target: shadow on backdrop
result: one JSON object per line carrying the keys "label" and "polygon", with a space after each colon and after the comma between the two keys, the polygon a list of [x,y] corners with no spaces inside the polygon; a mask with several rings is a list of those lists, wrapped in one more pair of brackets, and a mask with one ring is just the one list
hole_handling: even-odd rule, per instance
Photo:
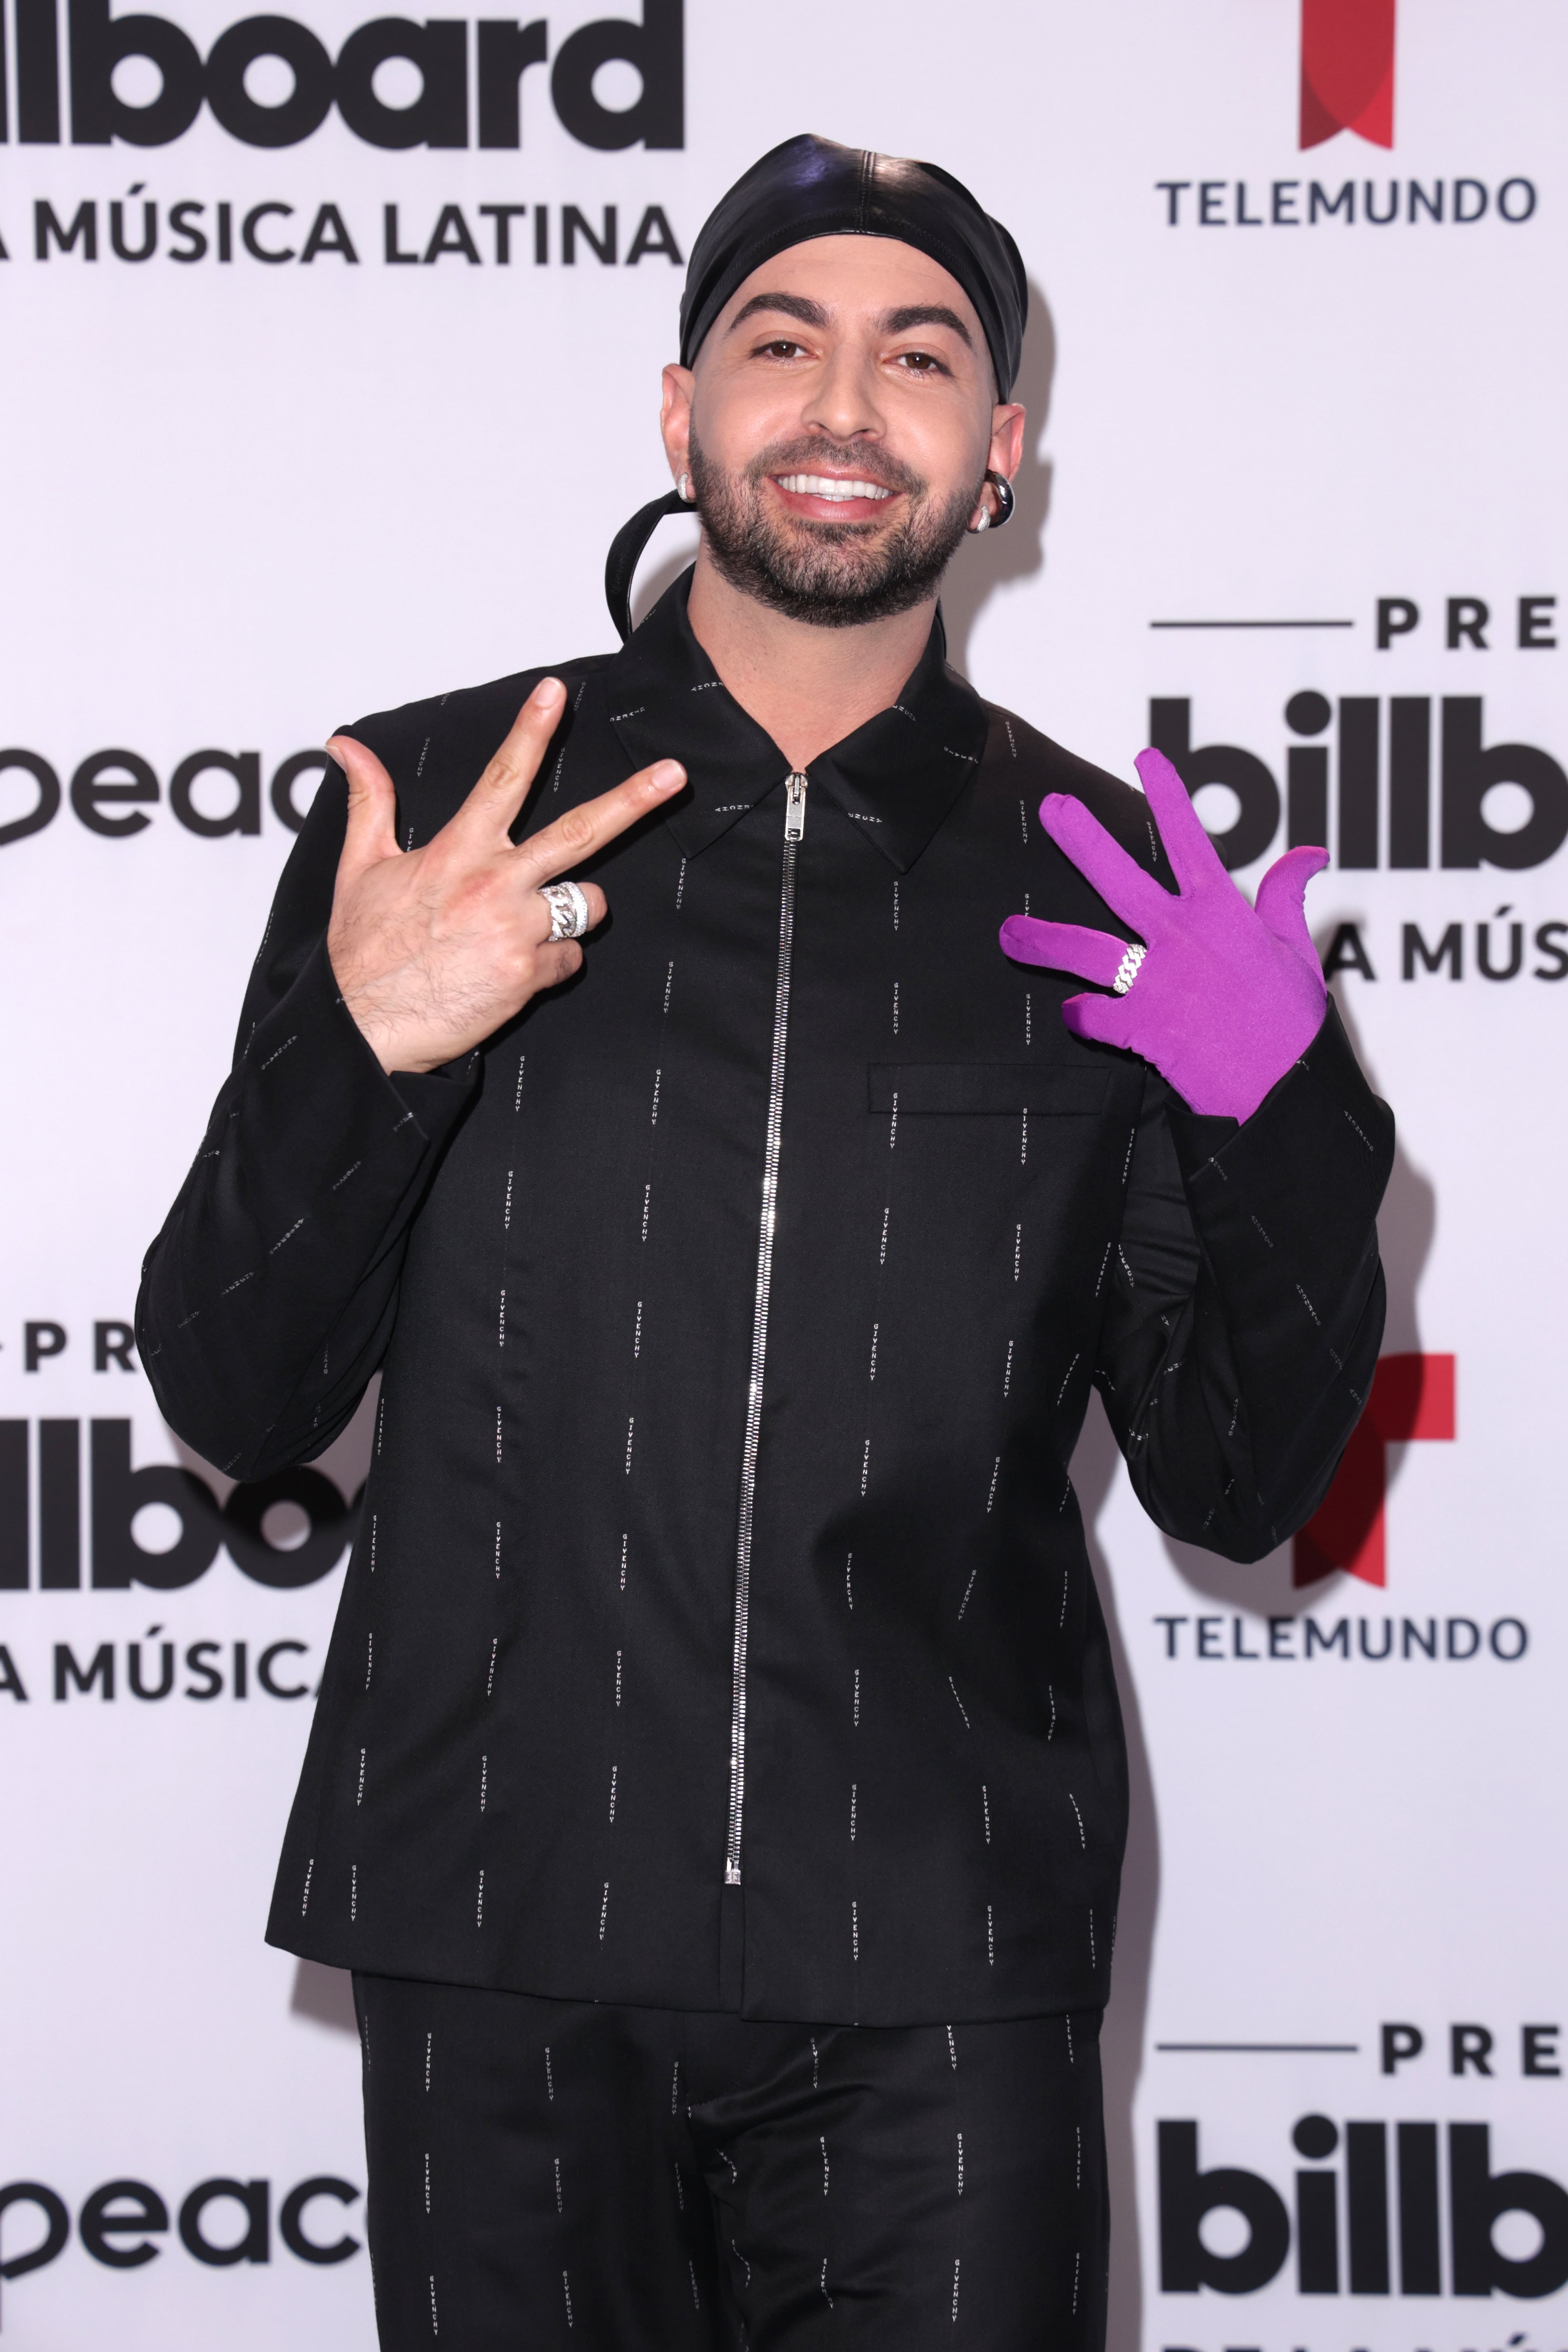
{"label": "shadow on backdrop", "polygon": [[351,1974],[345,1970],[301,1958],[297,1960],[289,2004],[290,2014],[328,2029],[357,2036],[358,2029],[353,2005]]}
{"label": "shadow on backdrop", "polygon": [[[1387,1314],[1382,1353],[1421,1353],[1417,1305],[1418,1286],[1436,1232],[1436,1202],[1433,1185],[1396,1141],[1394,1163],[1377,1225],[1387,1290]],[[1167,1538],[1166,1549],[1180,1576],[1198,1593],[1253,1617],[1290,1613],[1346,1581],[1339,1575],[1299,1589],[1292,1582],[1292,1548],[1288,1544],[1252,1566],[1235,1563]],[[1353,1013],[1341,988],[1333,992],[1351,1045],[1375,1091],[1379,1076],[1359,1036]],[[1402,1471],[1408,1447],[1390,1444],[1386,1454],[1386,1490],[1391,1492]],[[1331,925],[1317,941],[1321,952]]]}
{"label": "shadow on backdrop", "polygon": [[988,532],[961,547],[942,584],[942,607],[948,640],[948,659],[956,669],[967,676],[973,627],[988,599],[999,589],[1037,576],[1045,566],[1044,538],[1053,488],[1053,463],[1038,453],[1047,420],[1058,351],[1053,317],[1041,289],[1030,280],[1028,323],[1015,396],[1026,409],[1025,449],[1013,484],[1016,504],[1012,519],[1000,534]]}
{"label": "shadow on backdrop", "polygon": [[698,535],[694,525],[683,520],[665,528],[652,544],[659,559],[633,589],[632,612],[634,627],[639,626],[659,599],[695,559]]}
{"label": "shadow on backdrop", "polygon": [[[1159,1822],[1152,1768],[1118,1613],[1115,1589],[1094,1529],[1122,1459],[1096,1395],[1073,1460],[1073,1475],[1113,1653],[1127,1738],[1130,1787],[1130,1825],[1118,1925],[1113,1988],[1102,2031],[1108,2168],[1112,2222],[1108,2352],[1139,2352],[1142,2342],[1143,2236],[1152,2224],[1139,2210],[1133,2110],[1145,2045],[1152,1947],[1160,1895]],[[1388,1297],[1384,1353],[1421,1352],[1416,1293],[1436,1231],[1436,1196],[1432,1183],[1399,1146],[1378,1223]],[[1238,1564],[1166,1538],[1165,1548],[1180,1576],[1198,1593],[1255,1616],[1298,1612],[1321,1588],[1293,1588],[1290,1546],[1251,1566]],[[1348,1035],[1374,1088],[1378,1077],[1358,1034],[1353,1014],[1335,990]],[[1397,1476],[1405,1448],[1389,1448],[1388,1484]]]}
{"label": "shadow on backdrop", "polygon": [[1091,1566],[1108,1629],[1126,1738],[1129,1777],[1129,1830],[1115,1937],[1112,1994],[1102,2024],[1101,2050],[1111,2234],[1107,2352],[1141,2352],[1142,2323],[1143,2233],[1148,2222],[1139,2210],[1133,2106],[1144,2051],[1152,1954],[1160,1886],[1159,1835],[1152,1778],[1135,1685],[1129,1665],[1114,1589],[1095,1527],[1123,1460],[1096,1393],[1070,1465]]}

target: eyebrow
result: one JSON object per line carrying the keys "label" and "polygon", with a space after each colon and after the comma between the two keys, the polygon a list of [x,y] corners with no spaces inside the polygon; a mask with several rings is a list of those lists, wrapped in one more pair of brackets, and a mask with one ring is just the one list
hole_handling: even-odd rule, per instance
{"label": "eyebrow", "polygon": [[973,350],[973,339],[960,316],[945,305],[918,304],[904,307],[884,314],[880,322],[882,332],[897,335],[919,326],[936,325],[946,327],[959,336],[966,346]]}
{"label": "eyebrow", "polygon": [[[808,298],[782,292],[764,292],[752,298],[736,315],[729,331],[733,333],[756,314],[769,312],[792,318],[803,324],[819,329],[829,325],[830,314],[825,306]],[[884,313],[879,322],[881,333],[898,335],[919,326],[940,325],[954,332],[971,351],[974,342],[962,318],[948,306],[924,303],[906,306]]]}
{"label": "eyebrow", "polygon": [[781,292],[763,292],[751,299],[736,316],[729,331],[733,332],[754,315],[763,312],[780,313],[808,326],[819,328],[827,326],[829,314],[824,306],[806,298]]}

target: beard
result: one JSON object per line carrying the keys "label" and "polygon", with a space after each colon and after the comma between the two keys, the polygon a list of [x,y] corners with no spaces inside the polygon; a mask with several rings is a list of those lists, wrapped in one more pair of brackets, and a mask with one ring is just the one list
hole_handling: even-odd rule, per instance
{"label": "beard", "polygon": [[[982,484],[933,505],[929,484],[912,469],[883,455],[868,468],[863,452],[822,437],[803,436],[771,446],[733,478],[710,464],[693,435],[688,450],[693,491],[710,555],[721,576],[740,592],[793,619],[825,628],[852,626],[901,614],[931,597],[967,529]],[[850,471],[909,499],[905,518],[889,532],[875,521],[842,523],[792,517],[770,518],[763,506],[763,483],[770,475],[797,471]]]}

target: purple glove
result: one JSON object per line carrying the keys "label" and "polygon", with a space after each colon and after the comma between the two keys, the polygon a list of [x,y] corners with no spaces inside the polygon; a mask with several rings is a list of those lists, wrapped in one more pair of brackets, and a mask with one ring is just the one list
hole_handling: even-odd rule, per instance
{"label": "purple glove", "polygon": [[1142,937],[1146,950],[1100,931],[1014,915],[1000,928],[1001,947],[1015,961],[1067,971],[1119,992],[1069,998],[1062,1018],[1073,1034],[1136,1052],[1156,1067],[1196,1113],[1247,1119],[1311,1042],[1323,1020],[1327,991],[1303,915],[1304,887],[1329,862],[1325,849],[1303,846],[1288,851],[1264,875],[1253,909],[1227,875],[1174,767],[1160,751],[1149,748],[1135,761],[1180,889],[1174,898],[1131,859],[1079,800],[1049,794],[1039,808],[1045,829],[1118,917]]}

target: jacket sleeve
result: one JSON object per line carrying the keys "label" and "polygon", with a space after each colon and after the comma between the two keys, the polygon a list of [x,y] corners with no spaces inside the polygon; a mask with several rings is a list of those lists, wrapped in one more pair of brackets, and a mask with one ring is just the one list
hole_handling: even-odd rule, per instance
{"label": "jacket sleeve", "polygon": [[1142,1506],[1166,1533],[1239,1561],[1253,1561],[1289,1538],[1321,1501],[1369,1391],[1383,1332],[1385,1297],[1374,1221],[1393,1160],[1394,1117],[1365,1083],[1331,1001],[1316,1040],[1246,1122],[1198,1117],[1151,1070],[1132,1151],[1124,1217],[1097,1361],[1097,1380]]}
{"label": "jacket sleeve", "polygon": [[176,1433],[222,1472],[250,1480],[321,1452],[350,1419],[388,1343],[409,1225],[439,1156],[477,1083],[478,1055],[430,1075],[387,1076],[342,1003],[327,954],[326,933],[346,817],[346,781],[330,768],[283,873],[245,1000],[232,1070],[217,1097],[198,1155],[143,1265],[136,1322],[138,1348],[162,1413]]}

